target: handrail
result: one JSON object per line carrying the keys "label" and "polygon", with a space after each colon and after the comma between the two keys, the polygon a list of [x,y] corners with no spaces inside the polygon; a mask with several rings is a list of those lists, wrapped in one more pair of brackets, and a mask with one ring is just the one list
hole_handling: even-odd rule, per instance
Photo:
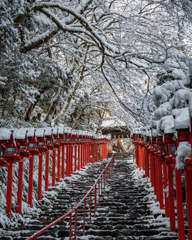
{"label": "handrail", "polygon": [[104,177],[104,191],[106,182],[111,175],[114,163],[114,153],[111,159],[105,168],[96,180],[94,184],[86,194],[74,208],[65,214],[49,224],[35,233],[31,236],[26,239],[27,240],[33,240],[33,239],[37,240],[38,236],[40,235],[51,227],[59,222],[68,216],[70,216],[70,226],[69,239],[73,238],[72,237],[72,215],[74,211],[75,213],[75,226],[74,239],[76,239],[77,223],[77,218],[78,208],[84,201],[84,208],[83,227],[83,236],[85,232],[85,224],[86,204],[86,199],[90,194],[90,224],[91,222],[91,217],[92,195],[92,191],[95,191],[94,208],[94,217],[97,207],[97,183],[98,185],[98,203],[100,200],[100,196],[102,193],[103,188],[102,185],[103,181],[102,180],[103,175]]}

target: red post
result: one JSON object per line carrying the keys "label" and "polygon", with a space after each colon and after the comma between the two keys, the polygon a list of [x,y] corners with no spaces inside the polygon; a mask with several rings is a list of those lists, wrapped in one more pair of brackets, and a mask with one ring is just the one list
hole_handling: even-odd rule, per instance
{"label": "red post", "polygon": [[30,156],[29,159],[29,182],[28,197],[28,203],[31,208],[32,206],[32,199],[33,183],[33,156]]}
{"label": "red post", "polygon": [[73,158],[73,147],[74,146],[70,145],[70,158],[69,165],[70,169],[69,167],[69,172],[70,176],[71,176],[73,169],[72,170]]}
{"label": "red post", "polygon": [[183,208],[183,202],[182,189],[181,174],[181,170],[179,169],[180,170],[175,169],[176,185],[176,190],[177,206],[177,214],[178,228],[179,240],[185,240],[184,225]]}
{"label": "red post", "polygon": [[60,180],[60,146],[58,149],[58,153],[57,158],[58,156],[57,165],[57,182],[61,181]]}
{"label": "red post", "polygon": [[169,211],[170,213],[169,208],[169,199],[166,191],[165,190],[167,189],[168,185],[167,169],[167,164],[165,163],[163,163],[163,167],[164,183],[164,191],[165,207],[165,216],[168,217],[170,216]]}
{"label": "red post", "polygon": [[81,161],[80,157],[81,159],[81,146],[82,145],[78,144],[78,170],[80,170],[81,166],[80,165]]}
{"label": "red post", "polygon": [[62,177],[64,180],[64,168],[65,170],[64,163],[64,159],[65,151],[65,147],[63,144],[62,149]]}
{"label": "red post", "polygon": [[82,163],[82,167],[86,166],[85,165],[85,149],[86,147],[84,143],[83,146],[83,154]]}
{"label": "red post", "polygon": [[159,202],[159,168],[158,170],[159,166],[159,161],[157,155],[155,155],[155,169],[156,173],[155,176],[156,190],[157,201]]}
{"label": "red post", "polygon": [[22,212],[22,192],[23,176],[23,161],[22,159],[19,163],[18,176],[18,185],[17,200],[17,213],[21,214]]}
{"label": "red post", "polygon": [[160,209],[164,209],[163,194],[163,186],[162,171],[162,164],[160,160],[159,161],[159,169],[158,167],[159,174],[158,172],[159,180],[158,186],[159,188],[159,195]]}
{"label": "red post", "polygon": [[44,154],[40,153],[39,156],[39,162],[38,177],[38,200],[41,200],[42,184],[42,155]]}
{"label": "red post", "polygon": [[49,149],[46,153],[45,166],[45,191],[48,191],[48,185],[49,171]]}
{"label": "red post", "polygon": [[149,177],[149,157],[150,155],[148,149],[148,145],[146,145],[145,150],[145,160],[146,158],[145,163],[145,177]]}
{"label": "red post", "polygon": [[84,161],[83,166],[87,165],[86,164],[87,154],[87,144],[85,142],[84,147],[84,156],[83,163]]}
{"label": "red post", "polygon": [[173,171],[169,163],[168,165],[168,174],[169,196],[169,202],[170,218],[170,229],[172,232],[176,232],[175,221],[175,211],[174,200],[174,196],[173,179]]}
{"label": "red post", "polygon": [[8,167],[7,184],[7,196],[6,200],[7,208],[7,216],[10,220],[11,218],[11,213],[12,197],[12,188],[13,172],[13,162],[10,162],[10,165]]}
{"label": "red post", "polygon": [[84,148],[82,143],[81,146],[81,169],[83,166],[83,155],[84,149],[82,148]]}
{"label": "red post", "polygon": [[192,177],[192,169],[188,169],[185,171],[186,175],[186,192],[187,202],[187,206],[188,222],[188,234],[189,240],[192,240],[192,203],[191,205],[192,201],[192,193],[191,189]]}
{"label": "red post", "polygon": [[56,163],[55,158],[55,154],[56,150],[54,147],[53,151],[52,164],[52,186],[55,186],[55,165]]}
{"label": "red post", "polygon": [[74,149],[75,153],[74,151],[74,157],[75,159],[74,158],[75,162],[74,171],[78,170],[77,169],[77,145],[75,145]]}
{"label": "red post", "polygon": [[96,162],[95,157],[96,146],[97,145],[93,144],[93,162]]}
{"label": "red post", "polygon": [[71,174],[73,174],[74,170],[74,145],[72,145],[71,148]]}
{"label": "red post", "polygon": [[69,145],[67,145],[66,148],[66,176],[69,177]]}
{"label": "red post", "polygon": [[101,161],[101,145],[99,143],[99,161]]}
{"label": "red post", "polygon": [[150,156],[150,174],[151,186],[154,187],[154,171],[153,158],[153,153],[151,153]]}
{"label": "red post", "polygon": [[153,165],[152,169],[153,173],[153,180],[154,190],[154,194],[157,195],[157,191],[156,176],[157,172],[156,167],[156,157],[153,153],[153,159],[152,157]]}

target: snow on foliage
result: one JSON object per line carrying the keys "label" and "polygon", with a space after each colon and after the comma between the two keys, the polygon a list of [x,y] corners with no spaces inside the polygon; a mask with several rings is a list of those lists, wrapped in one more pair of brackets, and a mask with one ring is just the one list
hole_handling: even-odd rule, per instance
{"label": "snow on foliage", "polygon": [[192,155],[191,144],[188,142],[180,142],[178,148],[177,147],[176,158],[176,168],[179,169],[184,169],[186,165],[184,160],[188,157],[190,157]]}
{"label": "snow on foliage", "polygon": [[162,132],[166,134],[174,133],[175,131],[174,123],[174,119],[172,115],[167,115],[169,116],[165,116],[160,119],[158,127],[159,132],[162,133]]}

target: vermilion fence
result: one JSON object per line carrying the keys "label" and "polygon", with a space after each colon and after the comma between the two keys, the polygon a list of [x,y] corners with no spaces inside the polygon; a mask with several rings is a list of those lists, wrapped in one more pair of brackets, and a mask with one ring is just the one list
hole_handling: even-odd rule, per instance
{"label": "vermilion fence", "polygon": [[[188,232],[188,236],[190,240],[192,240],[192,169],[192,157],[185,160],[186,168],[182,170],[176,168],[176,152],[179,142],[192,140],[192,138],[189,138],[190,134],[189,131],[183,130],[177,131],[178,138],[176,140],[173,134],[164,134],[164,136],[147,136],[138,132],[133,134],[133,143],[135,146],[135,161],[139,168],[145,170],[145,177],[149,177],[152,187],[154,187],[154,193],[157,197],[157,201],[159,202],[160,209],[165,209],[165,216],[170,218],[170,230],[174,232],[178,231],[179,240],[185,240],[185,232],[189,231]],[[188,228],[184,223],[184,217],[188,223]],[[185,208],[186,205],[187,211]]]}
{"label": "vermilion fence", "polygon": [[[69,239],[72,239],[72,235],[73,235],[75,240],[77,236],[77,229],[78,213],[78,209],[82,204],[84,208],[83,217],[83,227],[82,225],[83,231],[83,235],[85,234],[85,230],[86,212],[86,200],[89,199],[89,210],[88,208],[89,214],[89,223],[91,223],[92,211],[92,206],[93,204],[94,217],[96,212],[98,203],[99,203],[102,192],[105,188],[107,180],[110,178],[112,171],[114,163],[114,154],[111,159],[105,168],[102,172],[97,179],[94,184],[86,194],[76,206],[71,210],[62,216],[34,234],[25,240],[30,240],[34,239],[37,240],[39,235],[43,234],[46,230],[50,229],[52,226],[69,217]],[[74,232],[72,232],[72,220],[73,214],[75,215],[74,230]]]}
{"label": "vermilion fence", "polygon": [[[43,176],[45,176],[45,191],[48,191],[49,181],[49,169],[51,168],[52,173],[51,174],[52,186],[66,176],[69,177],[74,171],[79,170],[87,164],[102,160],[107,158],[109,147],[109,139],[103,136],[100,136],[84,131],[73,130],[69,128],[59,127],[61,128],[42,128],[36,129],[32,128],[26,129],[16,129],[12,130],[6,129],[0,129],[0,150],[1,154],[0,159],[0,167],[7,167],[7,194],[6,198],[7,212],[7,216],[11,219],[12,203],[12,192],[13,178],[17,178],[13,174],[13,170],[14,164],[18,164],[18,180],[17,203],[17,213],[22,214],[22,199],[23,191],[22,187],[23,183],[23,162],[28,158],[29,163],[28,178],[28,205],[32,208],[32,204],[34,169],[34,156],[39,156],[38,167],[38,192],[37,196],[38,200],[41,200],[42,192],[42,184]],[[45,170],[43,170],[43,161],[45,161]],[[51,158],[50,151],[52,151],[52,158]],[[57,170],[57,176],[56,173],[56,168]]]}

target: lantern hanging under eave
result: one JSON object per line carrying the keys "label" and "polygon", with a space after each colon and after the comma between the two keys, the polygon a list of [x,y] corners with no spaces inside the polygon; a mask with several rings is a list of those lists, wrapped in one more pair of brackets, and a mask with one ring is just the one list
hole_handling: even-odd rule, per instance
{"label": "lantern hanging under eave", "polygon": [[45,129],[37,129],[36,131],[37,145],[39,152],[42,153],[48,151],[48,149],[45,136]]}
{"label": "lantern hanging under eave", "polygon": [[59,141],[60,145],[61,146],[65,145],[65,135],[63,127],[60,127],[58,130],[59,137]]}
{"label": "lantern hanging under eave", "polygon": [[49,150],[53,150],[54,148],[53,144],[53,140],[52,129],[50,128],[45,128],[45,137],[46,145],[48,149]]}
{"label": "lantern hanging under eave", "polygon": [[53,135],[53,144],[54,148],[59,148],[60,146],[59,138],[58,129],[57,128],[53,128],[53,133],[52,131]]}
{"label": "lantern hanging under eave", "polygon": [[188,107],[185,108],[175,109],[172,111],[172,113],[174,120],[174,126],[177,132],[177,138],[179,142],[189,141],[190,140],[189,135],[190,120],[189,111]]}
{"label": "lantern hanging under eave", "polygon": [[19,155],[22,157],[27,157],[27,158],[31,155],[28,148],[28,139],[27,134],[28,130],[26,129],[18,129],[15,134],[15,138],[20,147],[19,150]]}
{"label": "lantern hanging under eave", "polygon": [[30,155],[38,155],[40,152],[37,145],[37,139],[35,134],[36,130],[33,128],[28,128],[27,131],[28,129],[27,135],[29,144],[28,149],[30,153]]}
{"label": "lantern hanging under eave", "polygon": [[9,137],[8,135],[9,140],[8,138],[7,140],[3,141],[3,142],[5,146],[5,160],[8,162],[17,162],[21,160],[21,158],[19,154],[19,147],[20,147],[18,143],[14,139],[14,132],[12,129],[11,132],[10,139]]}
{"label": "lantern hanging under eave", "polygon": [[175,137],[173,133],[167,134],[169,133],[165,133],[164,136],[164,142],[167,146],[167,151],[168,155],[170,155],[175,156],[176,154],[176,146]]}

